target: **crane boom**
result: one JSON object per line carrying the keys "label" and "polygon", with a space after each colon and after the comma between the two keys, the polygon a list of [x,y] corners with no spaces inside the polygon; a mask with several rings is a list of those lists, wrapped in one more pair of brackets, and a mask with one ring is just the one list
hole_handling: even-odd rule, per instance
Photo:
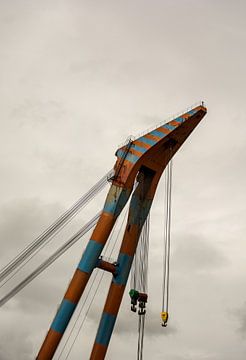
{"label": "crane boom", "polygon": [[[208,111],[202,104],[164,124],[118,149],[116,153],[117,159],[114,169],[116,176],[113,177],[111,186],[106,199],[102,213],[94,230],[71,281],[38,355],[37,360],[51,360],[59,344],[81,296],[93,271],[98,265],[100,256],[117,218],[126,204],[132,192],[134,183],[137,178],[138,184],[134,191],[131,199],[127,223],[116,265],[116,271],[112,271],[112,264],[108,266],[111,270],[112,280],[98,329],[90,360],[101,360],[105,358],[108,346],[114,327],[129,274],[143,224],[150,210],[159,180],[165,168],[170,160]],[[103,269],[107,271],[106,265]]]}

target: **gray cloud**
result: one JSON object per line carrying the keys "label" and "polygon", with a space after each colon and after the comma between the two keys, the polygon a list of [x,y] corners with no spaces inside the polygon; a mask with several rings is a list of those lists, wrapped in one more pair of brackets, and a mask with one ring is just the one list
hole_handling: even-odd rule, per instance
{"label": "gray cloud", "polygon": [[[1,345],[0,350],[0,358],[3,360],[11,360],[18,356],[20,360],[31,360],[32,358],[31,341],[26,341],[24,340],[27,335],[27,334],[20,333],[15,335],[15,336],[17,340],[18,341],[10,339],[12,338],[12,330],[9,330],[9,332],[7,332],[5,327],[4,337],[2,337],[2,344],[4,341],[4,345],[5,346]],[[19,349],[18,354],[16,350],[16,349]],[[19,335],[19,339],[18,339],[18,335]]]}
{"label": "gray cloud", "polygon": [[32,241],[34,237],[39,235],[61,212],[61,206],[58,204],[45,204],[37,198],[35,199],[26,199],[18,200],[7,203],[1,207],[0,220],[1,227],[0,232],[1,239],[3,239],[2,245],[5,251],[1,253],[2,262],[9,251],[13,255],[18,253]]}
{"label": "gray cloud", "polygon": [[176,248],[173,253],[172,262],[173,260],[173,266],[175,270],[181,273],[188,272],[210,272],[227,265],[228,263],[227,259],[223,256],[219,249],[212,245],[211,240],[206,242],[206,239],[199,238],[188,232],[184,236],[180,236],[180,238],[176,239]]}
{"label": "gray cloud", "polygon": [[[128,135],[140,132],[200,99],[207,101],[208,114],[177,154],[174,160],[170,320],[169,335],[165,336],[160,326],[162,271],[161,256],[162,252],[163,182],[161,183],[152,209],[148,315],[146,325],[145,358],[179,360],[197,359],[202,360],[241,360],[245,358],[246,348],[228,317],[228,309],[240,309],[235,317],[241,333],[245,333],[244,308],[240,306],[245,300],[245,184],[245,95],[245,1],[144,1],[104,1],[95,3],[90,1],[67,0],[41,1],[0,1],[0,24],[1,54],[0,58],[1,98],[0,167],[1,171],[0,212],[1,264],[5,264],[55,218],[113,166],[115,149]],[[83,249],[81,242],[1,310],[0,358],[5,360],[34,358]],[[136,354],[136,318],[129,315],[129,300],[126,294],[107,358],[134,358]],[[81,359],[81,345],[89,353],[105,296],[106,284],[100,292],[81,340],[71,356],[72,360]],[[86,211],[54,244],[42,252],[36,261],[40,261],[103,205],[102,195]]]}
{"label": "gray cloud", "polygon": [[232,312],[232,313],[237,320],[239,324],[239,326],[237,330],[239,334],[240,333],[244,338],[246,335],[246,303],[245,301],[242,307],[237,309],[233,311]]}
{"label": "gray cloud", "polygon": [[0,333],[1,337],[0,348],[0,356],[1,360],[11,360],[18,357],[18,359],[23,360],[31,360],[33,351],[30,329],[23,317],[17,313],[12,313],[11,316],[5,317],[1,315],[1,326]]}

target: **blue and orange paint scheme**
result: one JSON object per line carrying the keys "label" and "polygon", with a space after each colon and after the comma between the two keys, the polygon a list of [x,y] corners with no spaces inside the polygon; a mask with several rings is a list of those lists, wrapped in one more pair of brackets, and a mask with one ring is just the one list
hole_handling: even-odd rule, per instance
{"label": "blue and orange paint scheme", "polygon": [[[120,148],[116,152],[117,160],[115,166],[115,176],[111,179],[112,183],[107,196],[102,213],[94,230],[66,292],[63,300],[52,323],[37,357],[38,360],[51,360],[55,352],[91,275],[94,269],[98,267],[112,273],[112,280],[98,329],[90,360],[104,360],[122,299],[143,224],[150,210],[159,180],[167,164],[193,130],[206,114],[207,110],[202,104],[198,106],[169,122],[155,129]],[[132,192],[136,177],[138,184],[133,193],[131,198],[128,218],[116,266],[100,260],[100,256],[117,218],[126,204]]]}

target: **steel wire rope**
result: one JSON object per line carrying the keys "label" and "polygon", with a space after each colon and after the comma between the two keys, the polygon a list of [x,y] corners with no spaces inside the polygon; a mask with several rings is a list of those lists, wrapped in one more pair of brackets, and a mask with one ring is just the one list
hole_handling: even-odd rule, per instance
{"label": "steel wire rope", "polygon": [[163,275],[162,294],[162,311],[164,311],[165,307],[166,286],[166,273],[167,259],[166,254],[167,256],[167,245],[168,247],[167,240],[167,216],[168,210],[167,212],[168,206],[168,197],[167,193],[168,193],[167,189],[168,185],[168,176],[169,164],[168,164],[165,175],[165,184],[164,203],[164,236],[163,261]]}
{"label": "steel wire rope", "polygon": [[2,271],[0,279],[2,280],[8,276],[11,271],[14,271],[21,263],[25,261],[26,258],[35,252],[38,247],[43,245],[45,241],[48,242],[60,231],[64,228],[65,225],[72,220],[72,219],[77,213],[80,210],[103,188],[106,183],[101,182],[98,186],[95,191],[90,191],[83,197],[81,201],[77,202],[75,206],[63,215],[44,232],[28,246],[20,253],[20,255],[15,257],[6,269]]}
{"label": "steel wire rope", "polygon": [[6,303],[8,301],[20,291],[40,274],[58,258],[83,236],[94,226],[96,225],[97,221],[100,216],[101,212],[97,214],[86,224],[75,234],[62,246],[52,255],[42,263],[30,274],[1,299],[0,300],[0,307]]}
{"label": "steel wire rope", "polygon": [[169,295],[170,285],[169,287],[170,281],[170,254],[171,242],[170,244],[171,238],[171,208],[172,184],[172,159],[170,163],[169,176],[170,180],[169,181],[169,206],[168,225],[168,246],[167,265],[167,291],[166,306],[166,310],[168,313],[169,303]]}
{"label": "steel wire rope", "polygon": [[[60,359],[69,341],[77,323],[80,316],[83,310],[87,300],[89,296],[95,282],[99,274],[100,274],[98,269],[96,269],[96,273],[92,281],[88,290],[88,292],[85,298],[79,311],[78,316],[75,321],[65,342],[59,355],[58,356],[58,360]],[[101,278],[99,281],[99,283],[102,279],[102,275]],[[74,341],[73,345],[75,343]]]}
{"label": "steel wire rope", "polygon": [[[148,261],[149,239],[149,233],[150,215],[149,213],[143,225],[138,244],[134,258],[133,265],[131,273],[131,288],[136,290],[142,293],[147,293],[147,283],[148,279],[147,275],[148,269]],[[138,320],[138,332],[137,355],[137,360],[142,360],[143,356],[144,327],[145,327],[145,313],[139,313]]]}
{"label": "steel wire rope", "polygon": [[[98,269],[96,269],[96,275],[95,275],[90,287],[86,296],[79,311],[78,315],[74,323],[72,328],[71,329],[66,341],[65,342],[61,351],[59,355],[58,360],[59,360],[61,356],[64,351],[67,344],[78,321],[83,309],[88,298],[91,290],[97,277],[97,276],[99,273]],[[109,246],[109,242],[111,240],[115,227],[114,227],[111,234],[110,235],[109,241],[107,242],[105,248],[105,252],[106,252]]]}
{"label": "steel wire rope", "polygon": [[144,258],[143,265],[143,282],[142,286],[143,288],[143,292],[147,292],[147,288],[148,284],[147,280],[148,272],[148,260],[149,242],[149,227],[150,217],[148,217],[146,223],[146,227],[144,235],[143,253],[143,260]]}
{"label": "steel wire rope", "polygon": [[144,267],[143,279],[144,283],[144,292],[147,292],[148,280],[147,282],[148,270],[148,260],[149,242],[149,229],[150,217],[146,223],[145,243],[144,246],[144,253],[146,254],[145,258]]}
{"label": "steel wire rope", "polygon": [[[21,264],[13,270],[12,269],[12,273],[1,285],[0,283],[0,288],[1,288],[9,282],[14,276],[18,274],[20,270],[32,260],[45,246],[49,244],[52,239],[58,234],[56,233],[57,234],[53,234],[50,238],[46,240],[46,242],[41,245],[38,249],[33,252],[31,256]],[[67,225],[71,222],[73,218],[76,214],[71,218],[69,219],[67,223],[62,226],[59,230],[60,231]],[[101,214],[99,213],[96,215],[98,216]],[[64,246],[68,243],[66,242],[63,246]],[[71,238],[67,241],[70,242]],[[84,226],[87,226],[88,222],[87,224]],[[76,234],[73,236],[76,236],[77,232]],[[61,249],[60,247],[57,251],[60,249]],[[81,230],[77,231],[80,232]]]}
{"label": "steel wire rope", "polygon": [[77,202],[73,207],[68,210],[56,221],[18,255],[8,264],[2,269],[0,277],[2,280],[12,271],[20,264],[40,246],[41,246],[43,242],[48,240],[50,236],[54,237],[58,232],[58,230],[61,230],[71,218],[75,216],[78,211],[89,201],[103,188],[106,183],[105,180],[106,176],[102,179]]}
{"label": "steel wire rope", "polygon": [[143,342],[144,338],[145,324],[145,315],[146,314],[142,315],[142,331],[141,346],[141,354],[140,352],[141,356],[141,360],[142,360],[143,356]]}
{"label": "steel wire rope", "polygon": [[[106,272],[102,272],[101,276],[98,283],[97,287],[88,307],[86,312],[83,318],[76,335],[72,343],[64,360],[67,360],[77,339],[86,319],[87,316],[89,312],[95,297],[99,289],[102,280]],[[61,357],[66,347],[78,321],[80,317],[86,302],[89,296],[90,291],[91,291],[96,278],[100,273],[97,268],[97,273],[90,287],[87,295],[84,301],[83,302],[76,319],[65,343],[59,355],[58,360],[60,360]],[[110,252],[109,257],[111,257],[118,241],[119,240],[119,236],[122,230],[122,228],[125,222],[127,213],[129,208],[129,205],[126,209],[121,225],[116,238],[113,244],[113,246]],[[109,247],[110,242],[108,242],[105,249],[105,254]],[[113,231],[110,237],[111,239],[113,236]],[[114,231],[115,227],[113,230]]]}
{"label": "steel wire rope", "polygon": [[138,319],[138,339],[137,354],[137,360],[140,360],[140,353],[141,349],[140,351],[141,337],[141,329],[142,331],[141,322],[141,316],[139,316]]}
{"label": "steel wire rope", "polygon": [[[146,293],[147,289],[147,281],[148,259],[149,237],[149,215],[144,225],[143,230],[141,236],[142,238],[140,244],[139,260],[138,261],[140,262],[139,267],[140,274],[139,275],[140,281],[139,286],[139,290],[145,293]],[[142,360],[143,358],[143,347],[145,319],[145,313],[139,315],[138,340],[137,357],[138,360]]]}
{"label": "steel wire rope", "polygon": [[170,241],[171,219],[171,204],[172,182],[172,158],[167,165],[165,180],[165,191],[164,208],[165,210],[164,235],[163,262],[163,273],[162,296],[162,312],[168,312],[169,300],[169,281],[170,259]]}
{"label": "steel wire rope", "polygon": [[48,239],[58,233],[66,224],[72,217],[76,215],[78,211],[82,209],[88,202],[102,190],[107,183],[109,177],[113,174],[113,170],[111,170],[102,178],[84,195],[73,205],[53,223],[35,239],[28,245],[17,255],[7,264],[0,270],[0,281],[4,280],[9,274],[13,271],[29,256],[40,246]]}
{"label": "steel wire rope", "polygon": [[135,255],[134,256],[133,264],[131,272],[131,288],[135,289],[139,291],[146,292],[147,290],[147,280],[148,260],[149,238],[149,228],[150,216],[149,214],[143,225],[138,244]]}
{"label": "steel wire rope", "polygon": [[143,343],[144,338],[145,324],[145,314],[139,316],[138,327],[138,331],[139,335],[138,339],[137,356],[137,360],[142,360],[143,358],[143,347],[144,341]]}
{"label": "steel wire rope", "polygon": [[[63,217],[63,215],[54,223],[46,230],[36,239],[34,239],[34,241],[21,251],[20,256],[17,255],[9,264],[13,267],[16,265],[16,261],[13,261],[17,258],[18,258],[18,262],[22,262],[23,257],[28,256],[30,252],[33,252],[33,248],[35,251],[36,246],[40,245],[36,241],[41,238],[43,239],[52,236],[52,239],[57,233],[58,232],[54,233],[53,230],[55,231],[57,229],[54,227],[58,226],[63,228],[65,224],[63,223],[65,217],[67,219],[65,215],[69,212],[67,210],[64,215]],[[86,202],[92,193],[91,191],[89,196],[87,192],[86,196],[87,195],[84,199]],[[72,209],[76,212],[79,207],[79,203],[78,206],[77,206]],[[4,273],[2,272],[1,278],[6,276],[5,274],[6,270]],[[70,217],[72,217],[77,213],[72,212]],[[4,268],[6,267],[11,268],[7,264]],[[49,230],[52,226],[51,232],[49,232]],[[100,186],[99,189],[100,191]],[[83,204],[84,206],[84,201]],[[28,249],[28,254],[27,252]]]}
{"label": "steel wire rope", "polygon": [[[105,273],[106,272],[103,272],[100,279],[94,295],[91,301],[83,319],[81,324],[73,341],[66,356],[65,360],[67,360],[70,354],[79,334],[82,328],[87,316],[89,312],[94,299],[99,288],[101,282]],[[81,314],[86,301],[86,299],[85,299],[76,319],[74,324],[65,343],[59,356],[58,360],[61,358],[62,353],[63,353],[68,342],[70,338],[78,320]],[[113,248],[112,248],[109,256],[111,257],[114,249],[117,243],[124,223],[126,218],[127,213],[129,209],[129,205],[127,208],[126,206],[126,210],[122,223],[115,242]],[[133,192],[137,186],[137,182],[136,181],[133,188]],[[89,292],[91,290],[92,286],[92,284],[90,288]]]}

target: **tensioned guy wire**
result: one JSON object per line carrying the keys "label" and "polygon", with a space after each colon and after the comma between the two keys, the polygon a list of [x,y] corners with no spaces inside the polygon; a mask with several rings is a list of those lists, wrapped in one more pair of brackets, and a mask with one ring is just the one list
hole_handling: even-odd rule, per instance
{"label": "tensioned guy wire", "polygon": [[63,214],[51,225],[39,236],[34,240],[27,246],[13,259],[5,266],[1,269],[0,274],[0,281],[2,281],[18,267],[40,247],[48,241],[52,237],[60,231],[82,208],[86,205],[106,186],[108,179],[113,175],[114,171],[111,170],[103,177],[83,196],[71,207]]}
{"label": "tensioned guy wire", "polygon": [[51,256],[47,259],[40,265],[28,276],[16,286],[0,300],[0,307],[6,303],[8,301],[33,280],[40,274],[58,258],[83,236],[94,226],[95,226],[100,216],[101,212],[97,214],[85,225],[74,235],[62,246]]}

